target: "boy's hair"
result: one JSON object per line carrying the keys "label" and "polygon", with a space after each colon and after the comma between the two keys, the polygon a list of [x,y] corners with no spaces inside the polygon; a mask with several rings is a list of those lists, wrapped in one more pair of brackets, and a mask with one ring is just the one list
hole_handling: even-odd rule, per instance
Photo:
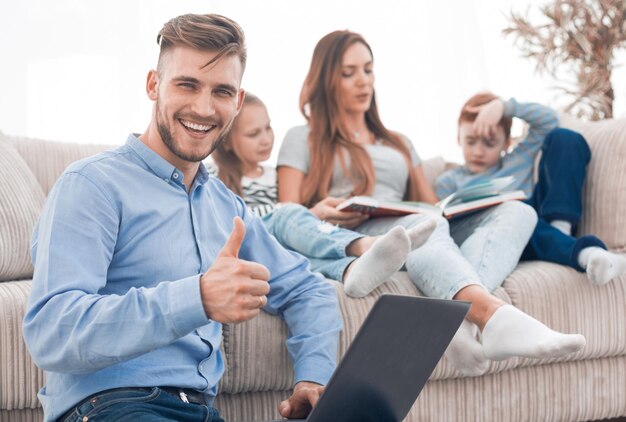
{"label": "boy's hair", "polygon": [[[468,111],[466,107],[476,107],[488,103],[493,100],[499,98],[495,95],[488,92],[482,92],[484,93],[479,93],[471,97],[462,107],[458,120],[458,125],[465,122],[475,122],[478,113]],[[504,115],[498,123],[504,131],[505,136],[507,140],[510,138],[512,118]]]}
{"label": "boy's hair", "polygon": [[157,43],[160,47],[159,59],[157,69],[159,71],[164,53],[176,46],[185,46],[204,51],[216,51],[217,55],[209,62],[205,66],[212,64],[224,56],[237,55],[240,60],[243,72],[246,64],[247,56],[244,33],[240,26],[232,20],[221,15],[211,14],[200,15],[196,14],[185,14],[172,19],[164,24],[157,37]]}
{"label": "boy's hair", "polygon": [[235,153],[231,145],[232,141],[232,133],[235,128],[244,108],[248,105],[253,104],[265,105],[260,98],[248,92],[246,92],[242,108],[233,121],[231,129],[227,134],[223,142],[219,144],[213,153],[212,157],[218,169],[218,176],[226,186],[239,196],[243,196],[243,191],[241,181],[243,175],[242,162]]}

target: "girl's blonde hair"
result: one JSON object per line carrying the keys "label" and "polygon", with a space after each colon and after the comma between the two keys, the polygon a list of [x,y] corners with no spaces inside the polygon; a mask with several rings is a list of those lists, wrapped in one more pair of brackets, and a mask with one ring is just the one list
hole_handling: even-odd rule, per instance
{"label": "girl's blonde hair", "polygon": [[225,136],[224,141],[220,143],[213,153],[212,156],[218,168],[218,176],[226,186],[239,196],[243,195],[241,182],[243,175],[242,163],[235,153],[232,147],[232,134],[238,122],[239,117],[247,105],[253,104],[265,105],[258,97],[246,91],[246,93],[242,108],[233,121],[231,129]]}

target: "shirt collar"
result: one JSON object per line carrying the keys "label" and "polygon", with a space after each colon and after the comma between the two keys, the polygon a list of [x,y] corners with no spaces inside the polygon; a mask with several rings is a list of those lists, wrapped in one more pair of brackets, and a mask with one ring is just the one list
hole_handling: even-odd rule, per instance
{"label": "shirt collar", "polygon": [[[183,173],[170,163],[146,145],[139,139],[137,134],[130,133],[126,143],[152,171],[156,176],[169,182],[171,180],[182,184],[183,180]],[[208,173],[203,163],[200,163],[194,184],[204,184],[208,179]]]}

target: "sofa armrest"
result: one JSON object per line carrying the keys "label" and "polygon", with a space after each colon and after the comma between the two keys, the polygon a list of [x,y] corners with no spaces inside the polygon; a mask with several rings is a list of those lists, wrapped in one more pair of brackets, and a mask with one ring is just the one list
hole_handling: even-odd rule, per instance
{"label": "sofa armrest", "polygon": [[25,345],[22,335],[22,324],[28,295],[31,285],[31,281],[12,281],[0,283],[0,409],[7,410],[35,408],[40,407],[37,397],[37,393],[44,383],[44,372],[35,366]]}

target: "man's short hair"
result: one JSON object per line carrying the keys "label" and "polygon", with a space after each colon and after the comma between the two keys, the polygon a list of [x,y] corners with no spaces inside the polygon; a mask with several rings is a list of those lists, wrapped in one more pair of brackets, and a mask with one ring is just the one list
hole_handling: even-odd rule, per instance
{"label": "man's short hair", "polygon": [[237,55],[244,70],[246,64],[247,54],[245,43],[245,37],[242,29],[237,23],[226,17],[215,14],[185,14],[172,19],[165,24],[157,36],[157,42],[160,46],[159,61],[159,68],[164,53],[176,46],[187,46],[199,50],[216,51],[217,55],[209,62],[205,66],[212,64],[224,56]]}

